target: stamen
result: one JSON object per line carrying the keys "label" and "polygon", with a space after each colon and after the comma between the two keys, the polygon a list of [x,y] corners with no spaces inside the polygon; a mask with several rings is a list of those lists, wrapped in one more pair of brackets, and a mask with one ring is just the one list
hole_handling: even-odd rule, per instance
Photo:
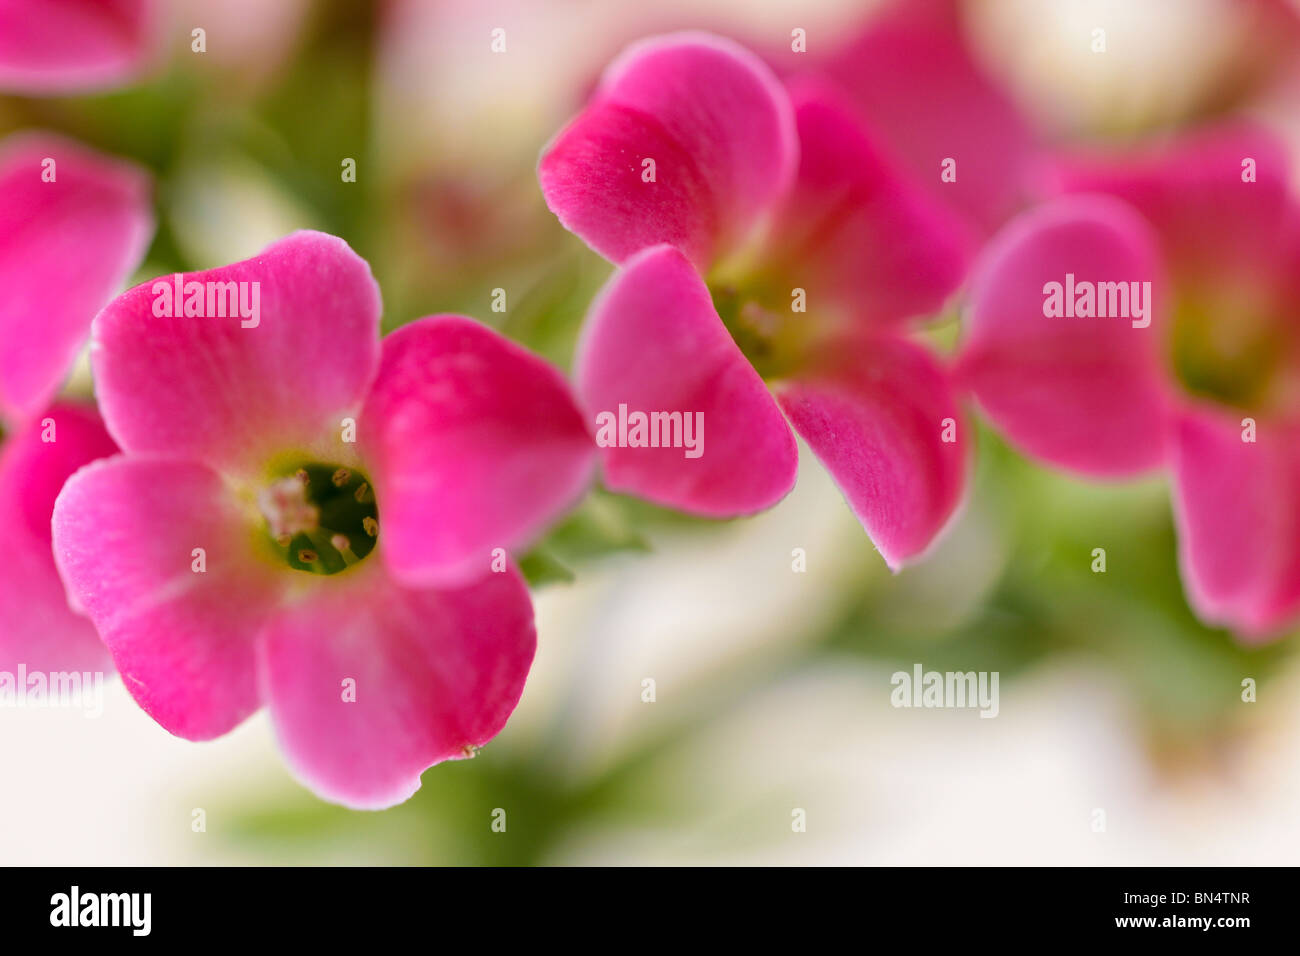
{"label": "stamen", "polygon": [[342,534],[334,534],[330,540],[331,546],[340,554],[346,565],[350,566],[359,560],[351,548],[351,543],[348,537]]}
{"label": "stamen", "polygon": [[306,463],[263,489],[258,496],[258,505],[266,519],[269,537],[278,547],[280,556],[294,569],[321,575],[336,574],[363,560],[374,550],[378,531],[376,496],[365,475],[351,468],[330,464]]}

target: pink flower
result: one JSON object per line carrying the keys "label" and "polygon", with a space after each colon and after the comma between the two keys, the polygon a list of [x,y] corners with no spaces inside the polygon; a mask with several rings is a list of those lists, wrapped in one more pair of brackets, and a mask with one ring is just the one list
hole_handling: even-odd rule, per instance
{"label": "pink flower", "polygon": [[0,669],[12,672],[19,663],[33,671],[94,670],[106,666],[107,656],[88,621],[70,611],[51,554],[50,517],[55,498],[65,479],[80,466],[116,450],[93,408],[52,400],[87,335],[93,317],[140,261],[152,232],[148,178],[143,171],[55,136],[31,134],[11,137],[0,144],[0,490],[0,551],[5,557],[0,582]]}
{"label": "pink flower", "polygon": [[94,321],[93,366],[104,420],[125,454],[91,465],[71,478],[54,506],[55,557],[72,597],[92,619],[136,701],[168,731],[196,741],[225,734],[265,703],[294,773],[321,796],[353,807],[385,807],[406,799],[419,787],[421,771],[441,761],[469,756],[501,729],[520,696],[535,648],[529,592],[503,550],[522,544],[583,490],[593,465],[590,437],[558,371],[472,319],[448,314],[420,319],[379,340],[380,296],[366,263],[335,237],[300,231],[243,263],[139,285],[110,304]]}
{"label": "pink flower", "polygon": [[21,663],[31,672],[94,671],[106,669],[109,657],[90,623],[70,610],[51,552],[51,515],[56,497],[66,479],[82,466],[118,451],[92,407],[60,402],[48,409],[41,419],[34,420],[0,442],[0,553],[4,554],[4,570],[0,577],[0,671],[13,673]]}
{"label": "pink flower", "polygon": [[31,95],[60,95],[111,87],[128,81],[142,71],[150,55],[157,24],[157,9],[153,0],[0,0],[0,90]]}
{"label": "pink flower", "polygon": [[[968,226],[983,236],[993,231],[1032,198],[1039,184],[1038,134],[1006,90],[985,72],[966,39],[962,8],[970,5],[956,0],[894,0],[872,16],[861,31],[817,65],[818,70],[839,84],[871,127],[885,141],[901,165],[932,198],[956,210]],[[939,175],[947,163],[952,176]]]}
{"label": "pink flower", "polygon": [[44,133],[27,133],[8,137],[0,148],[0,419],[23,422],[43,409],[53,397],[85,339],[94,316],[142,259],[153,231],[148,175],[137,166],[102,155],[64,138]]}
{"label": "pink flower", "polygon": [[[905,336],[913,319],[935,312],[964,275],[967,237],[951,214],[899,174],[851,111],[830,89],[814,81],[795,82],[788,93],[757,58],[729,41],[690,32],[637,43],[610,65],[592,102],[543,153],[538,174],[548,204],[564,225],[621,267],[591,309],[576,360],[577,394],[598,425],[620,415],[618,443],[602,442],[606,484],[693,513],[718,517],[752,513],[778,502],[795,482],[797,448],[781,409],[831,472],[889,565],[895,568],[927,548],[963,496],[968,445],[947,373],[930,351]],[[657,413],[701,420],[705,439],[693,458],[681,447],[640,447],[621,417]]]}
{"label": "pink flower", "polygon": [[1201,617],[1257,638],[1275,631],[1300,612],[1300,341],[1300,209],[1286,191],[1287,158],[1278,144],[1255,130],[1213,131],[1118,159],[1074,160],[1060,171],[1063,188],[1076,192],[1026,213],[991,241],[972,282],[959,374],[999,429],[1030,456],[1088,476],[1125,477],[1163,466],[1170,469],[1183,575],[1190,601]]}

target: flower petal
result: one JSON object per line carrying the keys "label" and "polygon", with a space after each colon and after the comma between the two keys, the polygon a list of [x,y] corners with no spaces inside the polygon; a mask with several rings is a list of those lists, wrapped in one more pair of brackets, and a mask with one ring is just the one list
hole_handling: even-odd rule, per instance
{"label": "flower petal", "polygon": [[[95,321],[93,363],[99,400],[110,431],[127,452],[157,452],[204,461],[225,472],[264,465],[268,455],[291,448],[311,448],[327,464],[341,454],[341,421],[357,411],[378,368],[380,295],[366,263],[339,238],[305,230],[273,243],[258,256],[230,266],[181,276],[185,283],[198,282],[221,295],[204,295],[203,316],[165,315],[176,281],[172,275],[135,287],[108,305]],[[231,288],[241,296],[239,314],[224,296]]]}
{"label": "flower petal", "polygon": [[149,55],[156,14],[153,0],[0,0],[0,90],[35,95],[64,94],[101,88],[124,82],[141,71]]}
{"label": "flower petal", "polygon": [[[761,378],[735,344],[713,306],[708,290],[684,256],[672,247],[660,246],[638,255],[613,277],[591,307],[575,361],[578,397],[597,426],[607,486],[612,489],[632,493],[661,504],[714,518],[752,513],[777,503],[792,487],[797,473],[797,450],[792,434]],[[631,413],[681,413],[681,441],[674,447],[629,447],[601,425],[621,418],[620,407]],[[699,444],[698,454],[686,446],[686,426],[699,423],[690,437]]]}
{"label": "flower petal", "polygon": [[[821,67],[849,93],[871,129],[889,144],[911,175],[932,197],[960,211],[985,234],[992,232],[1014,213],[1034,187],[1035,145],[1030,126],[1010,97],[988,75],[969,50],[955,0],[899,0],[871,19],[862,32]],[[944,162],[954,160],[955,181],[941,179]]]}
{"label": "flower petal", "polygon": [[971,233],[956,216],[901,176],[838,95],[821,83],[799,82],[792,89],[801,149],[798,177],[776,213],[765,253],[767,264],[806,292],[810,313],[819,313],[829,303],[846,306],[854,322],[880,323],[937,312],[963,278],[971,254]]}
{"label": "flower petal", "polygon": [[842,342],[794,380],[778,388],[779,401],[793,425],[832,474],[854,512],[892,570],[925,552],[948,522],[964,495],[971,445],[956,396],[944,369],[927,349],[899,337],[883,336]]}
{"label": "flower petal", "polygon": [[48,410],[45,417],[6,439],[0,447],[0,552],[4,557],[4,572],[0,576],[0,670],[12,672],[17,664],[24,663],[30,671],[92,671],[105,669],[110,660],[91,623],[71,610],[52,555],[50,522],[55,499],[69,475],[93,460],[114,454],[117,450],[92,407],[62,403]]}
{"label": "flower petal", "polygon": [[[1139,215],[1110,197],[1084,196],[1055,200],[1019,217],[988,245],[973,276],[958,376],[974,393],[986,413],[1009,439],[1036,458],[1086,474],[1101,476],[1130,475],[1162,462],[1170,391],[1158,358],[1165,292],[1154,239]],[[1045,315],[1048,283],[1059,283],[1063,298],[1070,275],[1075,283],[1151,281],[1151,295],[1146,307],[1149,327],[1135,327],[1131,318],[1050,317]]]}
{"label": "flower petal", "polygon": [[6,139],[0,147],[0,308],[0,416],[20,421],[46,408],[90,330],[91,320],[139,263],[153,230],[147,173],[133,165],[107,157],[60,137],[47,134],[23,134]]}
{"label": "flower petal", "polygon": [[1296,499],[1300,483],[1300,429],[1258,422],[1255,442],[1243,441],[1243,427],[1238,416],[1219,409],[1198,408],[1181,415],[1172,439],[1173,501],[1179,529],[1180,562],[1189,599],[1203,620],[1232,627],[1255,641],[1270,637],[1300,612],[1300,505]]}
{"label": "flower petal", "polygon": [[409,583],[461,583],[490,569],[493,548],[510,548],[525,543],[578,498],[589,481],[594,465],[594,447],[564,377],[552,366],[472,318],[442,314],[413,322],[384,338],[381,371],[361,417],[360,439],[376,490],[383,556],[395,575]]}
{"label": "flower petal", "polygon": [[[283,577],[268,574],[269,542],[265,556],[257,553],[255,533],[245,512],[217,474],[197,463],[120,456],[93,463],[71,477],[56,501],[53,514],[54,554],[69,594],[95,624],[129,690],[141,707],[172,734],[195,740],[214,738],[230,730],[259,707],[254,640],[282,587]],[[197,570],[200,547],[206,570]]]}
{"label": "flower petal", "polygon": [[529,594],[516,570],[488,574],[471,585],[455,590],[407,589],[386,578],[380,565],[279,612],[267,625],[261,656],[267,698],[277,733],[294,774],[321,797],[355,808],[380,809],[405,801],[419,788],[421,772],[439,762],[471,756],[501,730],[519,699],[535,651],[535,631]]}
{"label": "flower petal", "polygon": [[1249,280],[1270,276],[1295,264],[1282,260],[1278,239],[1288,226],[1288,187],[1289,159],[1285,145],[1265,129],[1243,124],[1212,127],[1149,147],[1127,150],[1115,157],[1078,155],[1062,159],[1055,171],[1061,187],[1072,192],[1103,192],[1118,197],[1137,209],[1158,234],[1167,267],[1183,282],[1192,283],[1231,271]]}
{"label": "flower petal", "polygon": [[[609,259],[619,263],[646,247],[662,243],[676,245],[702,270],[724,249],[742,239],[791,181],[798,155],[791,108],[777,80],[757,57],[732,42],[703,33],[682,33],[645,40],[628,48],[608,69],[593,102],[544,152],[537,171],[548,206],[568,228]],[[647,158],[654,161],[654,178],[648,182]]]}

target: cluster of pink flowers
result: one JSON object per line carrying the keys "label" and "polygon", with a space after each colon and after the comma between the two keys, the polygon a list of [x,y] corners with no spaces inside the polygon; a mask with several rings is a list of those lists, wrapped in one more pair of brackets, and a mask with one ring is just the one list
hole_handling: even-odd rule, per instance
{"label": "cluster of pink flowers", "polygon": [[[587,315],[570,385],[558,370],[470,317],[430,315],[380,339],[381,294],[367,266],[341,238],[300,231],[228,267],[146,281],[108,301],[140,264],[153,229],[146,173],[48,134],[14,136],[0,145],[0,544],[0,665],[56,670],[114,665],[138,704],[169,732],[197,741],[225,734],[265,704],[293,772],[322,797],[356,807],[386,807],[410,797],[429,765],[471,755],[502,729],[522,693],[536,645],[530,594],[510,558],[583,496],[598,463],[607,487],[708,518],[747,515],[774,506],[796,482],[798,434],[829,471],[886,563],[895,570],[929,551],[965,498],[972,455],[972,406],[1028,457],[1087,476],[1122,477],[1168,468],[1188,598],[1202,618],[1256,639],[1275,635],[1300,614],[1300,213],[1286,180],[1286,151],[1261,129],[1222,125],[1148,148],[1096,156],[1051,153],[964,47],[950,3],[899,5],[845,52],[796,73],[714,34],[680,33],[637,42],[611,63],[588,105],[541,153],[539,187],[560,222],[616,267]],[[0,86],[42,94],[119,81],[148,60],[151,3],[60,4],[45,33],[0,0]],[[98,409],[55,398],[88,335]],[[922,332],[957,307],[963,326],[955,355],[939,354]]]}

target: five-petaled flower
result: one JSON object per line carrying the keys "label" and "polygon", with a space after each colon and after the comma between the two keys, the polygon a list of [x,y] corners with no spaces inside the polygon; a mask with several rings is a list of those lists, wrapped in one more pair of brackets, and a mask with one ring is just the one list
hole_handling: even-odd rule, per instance
{"label": "five-petaled flower", "polygon": [[[1259,639],[1274,633],[1300,612],[1300,246],[1300,209],[1286,187],[1287,158],[1281,146],[1257,129],[1212,130],[1120,158],[1075,158],[1062,163],[1058,180],[1067,194],[1025,214],[992,240],[973,276],[958,373],[995,424],[1028,455],[1088,476],[1125,477],[1165,465],[1171,474],[1183,577],[1190,601],[1202,618]],[[1120,303],[1140,283],[1150,283],[1154,301],[1142,321],[1098,316],[1099,289]],[[1082,308],[1045,309],[1044,302],[1068,277]]]}
{"label": "five-petaled flower", "polygon": [[258,282],[261,321],[249,329],[239,319],[154,309],[154,282],[135,287],[108,305],[93,323],[92,362],[103,418],[124,454],[89,465],[70,478],[54,507],[54,552],[71,598],[92,619],[135,700],[168,731],[196,741],[225,734],[265,703],[292,770],[320,796],[355,807],[385,807],[409,798],[429,765],[470,755],[500,731],[520,697],[536,646],[530,598],[519,572],[493,558],[524,543],[583,492],[593,467],[594,446],[560,372],[471,318],[445,314],[416,320],[379,340],[380,295],[367,265],[340,238],[301,231],[239,264],[181,277],[186,291]]}
{"label": "five-petaled flower", "polygon": [[723,517],[755,512],[776,503],[793,486],[797,463],[796,443],[781,410],[831,472],[880,552],[893,569],[924,552],[950,518],[963,495],[970,444],[946,369],[929,349],[907,337],[912,323],[938,311],[964,275],[971,235],[961,218],[901,173],[840,94],[818,79],[794,80],[786,90],[761,61],[740,46],[710,35],[686,32],[636,43],[610,65],[590,105],[545,149],[538,173],[547,202],[564,225],[621,267],[590,310],[575,363],[577,394],[590,416],[621,407],[703,414],[709,437],[701,457],[684,457],[678,448],[613,446],[601,451],[608,486],[701,515]]}

